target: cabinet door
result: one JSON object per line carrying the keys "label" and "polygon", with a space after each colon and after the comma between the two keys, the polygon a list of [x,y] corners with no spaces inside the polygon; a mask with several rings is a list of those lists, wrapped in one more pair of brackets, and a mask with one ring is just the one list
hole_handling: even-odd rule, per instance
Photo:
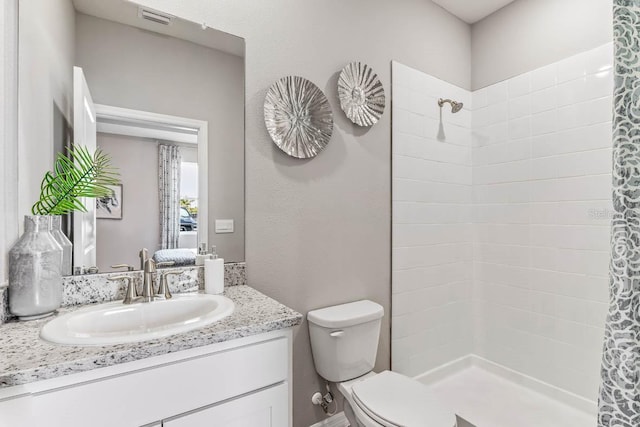
{"label": "cabinet door", "polygon": [[288,425],[288,385],[284,383],[231,401],[192,412],[163,421],[163,427],[284,427]]}

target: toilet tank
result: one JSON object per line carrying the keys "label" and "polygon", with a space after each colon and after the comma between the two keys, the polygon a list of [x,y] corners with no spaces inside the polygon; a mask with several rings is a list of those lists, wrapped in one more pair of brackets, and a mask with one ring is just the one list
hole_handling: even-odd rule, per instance
{"label": "toilet tank", "polygon": [[384,310],[382,306],[372,301],[363,300],[311,311],[307,314],[313,358],[317,372],[325,379],[331,382],[343,382],[364,375],[374,368],[380,332],[381,320],[384,314]]}

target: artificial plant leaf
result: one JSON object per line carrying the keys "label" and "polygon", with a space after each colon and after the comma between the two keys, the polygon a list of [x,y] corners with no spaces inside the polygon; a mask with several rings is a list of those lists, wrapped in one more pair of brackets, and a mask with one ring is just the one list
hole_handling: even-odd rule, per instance
{"label": "artificial plant leaf", "polygon": [[92,155],[86,147],[74,146],[69,149],[69,156],[58,153],[54,169],[55,173],[47,172],[42,180],[40,199],[32,206],[32,213],[39,215],[63,215],[75,211],[87,212],[86,206],[79,199],[84,197],[93,198],[108,196],[112,193],[108,185],[116,185],[120,183],[118,171],[112,166],[110,156],[99,149]]}

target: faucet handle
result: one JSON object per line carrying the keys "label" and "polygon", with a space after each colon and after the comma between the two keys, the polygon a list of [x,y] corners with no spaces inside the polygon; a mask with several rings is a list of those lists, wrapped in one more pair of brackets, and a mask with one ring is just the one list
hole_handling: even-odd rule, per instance
{"label": "faucet handle", "polygon": [[134,271],[134,267],[130,265],[126,264],[115,264],[117,265],[113,265],[110,267],[115,269],[122,268],[126,268],[128,272],[129,271]]}
{"label": "faucet handle", "polygon": [[184,271],[178,270],[173,270],[165,272],[161,272],[160,284],[157,291],[156,295],[162,296],[166,299],[170,299],[172,296],[169,290],[168,282],[167,277],[173,275],[180,275]]}
{"label": "faucet handle", "polygon": [[153,259],[149,258],[145,261],[143,268],[145,274],[146,273],[153,273],[156,271],[156,267],[157,265],[155,261]]}
{"label": "faucet handle", "polygon": [[120,275],[118,276],[113,276],[106,279],[110,281],[115,281],[122,280],[126,284],[126,288],[125,297],[122,304],[130,304],[134,302],[138,297],[136,289],[134,285],[131,277],[126,275]]}

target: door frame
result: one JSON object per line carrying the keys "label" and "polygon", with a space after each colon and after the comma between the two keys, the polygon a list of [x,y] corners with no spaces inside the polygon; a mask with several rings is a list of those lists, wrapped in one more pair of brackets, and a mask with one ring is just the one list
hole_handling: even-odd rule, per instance
{"label": "door frame", "polygon": [[144,137],[159,138],[158,134],[151,131],[145,135],[145,130],[138,125],[143,124],[155,124],[164,129],[175,129],[177,134],[186,129],[197,131],[198,182],[198,228],[197,232],[198,244],[208,243],[208,162],[208,125],[207,121],[149,112],[106,105],[95,103],[96,117],[98,124],[102,120],[116,121],[120,124],[127,125],[140,130],[135,136]]}

